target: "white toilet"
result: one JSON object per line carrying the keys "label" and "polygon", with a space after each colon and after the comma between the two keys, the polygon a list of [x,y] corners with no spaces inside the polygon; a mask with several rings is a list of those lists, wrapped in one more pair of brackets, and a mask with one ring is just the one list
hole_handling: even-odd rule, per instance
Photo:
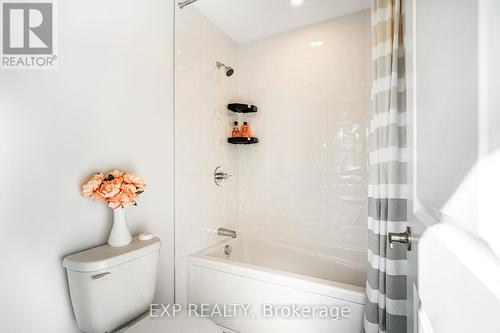
{"label": "white toilet", "polygon": [[[156,238],[141,240],[135,237],[130,245],[122,247],[111,247],[107,245],[98,247],[65,257],[62,264],[66,268],[72,304],[78,327],[84,332],[89,333],[121,332],[132,333],[218,333],[222,332],[213,322],[207,319],[189,317],[185,312],[177,313],[174,318],[153,318],[145,315],[143,319],[132,322],[148,310],[153,299],[156,283],[157,268],[159,258],[160,240]],[[134,324],[127,325],[128,321]]]}

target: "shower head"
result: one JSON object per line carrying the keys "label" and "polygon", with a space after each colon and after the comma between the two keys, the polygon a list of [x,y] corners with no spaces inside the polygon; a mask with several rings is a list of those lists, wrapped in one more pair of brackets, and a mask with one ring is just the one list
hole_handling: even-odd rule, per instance
{"label": "shower head", "polygon": [[218,69],[223,68],[227,77],[229,77],[233,75],[234,73],[234,69],[231,67],[227,66],[224,64],[218,61],[216,64],[216,65]]}
{"label": "shower head", "polygon": [[197,1],[198,0],[187,0],[183,1],[179,1],[178,3],[178,7],[179,5],[180,9],[182,9],[187,6]]}

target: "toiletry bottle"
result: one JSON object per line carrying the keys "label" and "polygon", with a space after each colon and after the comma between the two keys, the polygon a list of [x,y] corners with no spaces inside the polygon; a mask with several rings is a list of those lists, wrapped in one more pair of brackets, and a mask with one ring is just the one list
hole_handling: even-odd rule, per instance
{"label": "toiletry bottle", "polygon": [[241,129],[241,136],[243,137],[250,138],[251,136],[251,132],[250,127],[247,122],[244,122]]}
{"label": "toiletry bottle", "polygon": [[239,128],[238,123],[239,122],[235,121],[233,126],[232,133],[232,137],[240,137],[241,135],[241,133]]}

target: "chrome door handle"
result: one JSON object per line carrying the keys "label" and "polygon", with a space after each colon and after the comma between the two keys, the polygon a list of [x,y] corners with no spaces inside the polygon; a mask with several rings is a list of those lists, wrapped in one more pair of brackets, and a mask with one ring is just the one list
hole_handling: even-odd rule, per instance
{"label": "chrome door handle", "polygon": [[107,276],[111,275],[111,272],[103,272],[105,273],[98,274],[91,277],[94,280],[99,280],[105,278]]}
{"label": "chrome door handle", "polygon": [[394,243],[401,243],[406,244],[407,250],[410,251],[411,249],[411,234],[410,227],[407,227],[406,231],[403,233],[388,233],[388,241],[390,249],[394,248]]}

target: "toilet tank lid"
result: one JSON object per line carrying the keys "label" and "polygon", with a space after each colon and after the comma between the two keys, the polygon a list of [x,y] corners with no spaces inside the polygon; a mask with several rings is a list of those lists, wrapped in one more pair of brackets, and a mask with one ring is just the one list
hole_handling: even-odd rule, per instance
{"label": "toilet tank lid", "polygon": [[109,269],[135,259],[157,251],[160,249],[161,243],[159,238],[154,238],[150,240],[139,240],[138,237],[134,237],[132,242],[129,245],[120,247],[112,247],[108,245],[100,246],[67,256],[63,260],[63,267],[70,271],[87,272],[95,272],[100,270]]}

